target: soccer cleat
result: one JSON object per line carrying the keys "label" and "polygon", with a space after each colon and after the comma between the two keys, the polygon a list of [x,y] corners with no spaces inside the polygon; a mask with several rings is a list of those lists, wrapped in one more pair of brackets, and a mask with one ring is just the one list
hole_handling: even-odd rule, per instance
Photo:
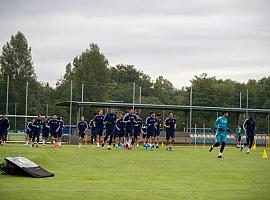
{"label": "soccer cleat", "polygon": [[246,154],[250,154],[249,150],[248,152],[247,150]]}
{"label": "soccer cleat", "polygon": [[104,143],[103,142],[101,146],[104,147]]}
{"label": "soccer cleat", "polygon": [[221,159],[223,158],[222,155],[219,155],[218,158]]}
{"label": "soccer cleat", "polygon": [[159,148],[159,146],[156,146],[156,148]]}
{"label": "soccer cleat", "polygon": [[108,149],[108,150],[112,150],[109,146]]}
{"label": "soccer cleat", "polygon": [[241,151],[243,151],[244,145],[241,145],[240,150]]}
{"label": "soccer cleat", "polygon": [[210,153],[213,149],[213,146],[211,146],[209,150]]}

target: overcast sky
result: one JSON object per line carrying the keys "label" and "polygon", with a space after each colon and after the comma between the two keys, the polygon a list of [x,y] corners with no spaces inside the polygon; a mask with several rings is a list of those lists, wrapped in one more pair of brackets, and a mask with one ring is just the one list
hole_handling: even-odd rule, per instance
{"label": "overcast sky", "polygon": [[258,79],[270,75],[270,0],[264,0],[143,0],[90,0],[62,1],[48,0],[44,1],[18,0],[0,0],[0,47],[10,40],[10,36],[20,30],[25,34],[32,49],[33,60],[38,79],[54,85],[57,79],[64,75],[66,64],[83,51],[93,42],[98,44],[101,50],[108,59],[111,65],[122,63],[130,64],[150,75],[154,80],[159,74],[170,80],[177,88],[190,85],[190,81],[195,75],[199,75],[204,72],[212,76],[225,79],[230,78],[244,83],[249,79]]}

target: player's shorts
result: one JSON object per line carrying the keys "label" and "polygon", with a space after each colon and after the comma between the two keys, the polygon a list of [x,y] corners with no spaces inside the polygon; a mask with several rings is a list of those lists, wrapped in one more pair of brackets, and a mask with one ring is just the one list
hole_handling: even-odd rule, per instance
{"label": "player's shorts", "polygon": [[85,137],[85,132],[79,132],[79,138],[82,139]]}
{"label": "player's shorts", "polygon": [[96,128],[96,135],[102,136],[103,132],[103,128]]}
{"label": "player's shorts", "polygon": [[116,135],[115,134],[115,128],[114,127],[112,128],[107,128],[106,130],[106,134],[112,136]]}
{"label": "player's shorts", "polygon": [[126,128],[125,137],[131,136],[129,137],[132,137],[134,136],[134,128],[130,127],[128,127]]}
{"label": "player's shorts", "polygon": [[1,136],[7,136],[8,134],[8,130],[1,130],[0,133]]}
{"label": "player's shorts", "polygon": [[153,128],[148,128],[147,131],[146,136],[147,138],[152,137],[155,135],[155,129]]}
{"label": "player's shorts", "polygon": [[236,137],[238,142],[242,141],[241,140],[241,135],[237,135]]}
{"label": "player's shorts", "polygon": [[166,130],[166,140],[173,139],[175,138],[175,134],[174,130]]}
{"label": "player's shorts", "polygon": [[56,138],[58,137],[58,133],[55,131],[51,131],[51,137]]}
{"label": "player's shorts", "polygon": [[31,132],[29,129],[28,131],[27,129],[26,134],[28,137],[28,138],[32,138],[32,129]]}
{"label": "player's shorts", "polygon": [[225,134],[221,134],[217,133],[216,135],[215,142],[218,143],[226,142],[227,135]]}
{"label": "player's shorts", "polygon": [[160,135],[160,131],[161,133],[160,129],[155,129],[155,133],[154,137],[159,137]]}
{"label": "player's shorts", "polygon": [[62,129],[61,131],[60,129],[57,134],[58,137],[61,137],[63,133]]}
{"label": "player's shorts", "polygon": [[141,128],[134,128],[134,136],[135,138],[140,136],[141,132]]}
{"label": "player's shorts", "polygon": [[47,138],[48,138],[49,134],[49,131],[44,131],[46,132],[42,132],[42,137]]}
{"label": "player's shorts", "polygon": [[91,136],[92,138],[96,138],[96,136],[97,134],[95,129],[92,129],[91,132]]}

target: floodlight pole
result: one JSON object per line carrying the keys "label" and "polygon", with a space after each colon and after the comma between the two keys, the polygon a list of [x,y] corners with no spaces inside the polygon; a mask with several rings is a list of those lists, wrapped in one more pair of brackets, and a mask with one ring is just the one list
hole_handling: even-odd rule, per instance
{"label": "floodlight pole", "polygon": [[47,103],[46,108],[46,115],[48,118],[49,105]]}
{"label": "floodlight pole", "polygon": [[246,106],[246,118],[248,118],[248,105],[249,101],[248,94],[248,90],[247,88],[247,93]]}
{"label": "floodlight pole", "polygon": [[8,114],[8,110],[9,96],[9,74],[7,77],[7,82],[6,95],[7,93],[6,98],[6,114]]}
{"label": "floodlight pole", "polygon": [[25,134],[26,132],[27,126],[27,122],[28,108],[28,87],[29,83],[27,81],[26,84],[26,92],[25,107]]}
{"label": "floodlight pole", "polygon": [[135,101],[135,82],[133,82],[133,111],[135,107],[135,105],[134,107]]}
{"label": "floodlight pole", "polygon": [[240,91],[239,100],[240,98],[239,102],[239,106],[241,109],[242,105],[241,103],[242,99],[242,95]]}
{"label": "floodlight pole", "polygon": [[[140,85],[139,90],[139,104],[143,103],[142,102],[142,98],[141,89],[142,89]],[[141,109],[139,109],[139,113],[141,113]]]}
{"label": "floodlight pole", "polygon": [[71,142],[71,133],[72,129],[71,131],[72,119],[72,84],[73,84],[71,79],[70,92],[70,114],[69,118],[70,116],[69,121],[70,126],[69,129],[69,145]]}
{"label": "floodlight pole", "polygon": [[15,117],[15,130],[17,130],[17,116],[16,118],[17,112],[17,103],[15,103],[14,113]]}
{"label": "floodlight pole", "polygon": [[[81,101],[84,102],[84,83],[82,83],[82,85],[81,98],[82,98]],[[81,108],[81,114],[83,114],[83,105]]]}

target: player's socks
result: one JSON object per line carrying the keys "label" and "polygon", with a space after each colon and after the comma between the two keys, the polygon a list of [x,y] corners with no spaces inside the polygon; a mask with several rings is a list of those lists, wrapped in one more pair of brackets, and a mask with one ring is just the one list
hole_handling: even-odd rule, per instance
{"label": "player's socks", "polygon": [[250,154],[250,149],[249,147],[246,153],[246,154]]}
{"label": "player's socks", "polygon": [[240,150],[241,151],[243,151],[244,145],[241,145]]}
{"label": "player's socks", "polygon": [[222,153],[219,153],[218,158],[223,158],[222,155]]}
{"label": "player's socks", "polygon": [[98,142],[97,144],[97,148],[100,148],[100,144]]}
{"label": "player's socks", "polygon": [[210,153],[213,149],[214,148],[212,144],[209,150]]}

